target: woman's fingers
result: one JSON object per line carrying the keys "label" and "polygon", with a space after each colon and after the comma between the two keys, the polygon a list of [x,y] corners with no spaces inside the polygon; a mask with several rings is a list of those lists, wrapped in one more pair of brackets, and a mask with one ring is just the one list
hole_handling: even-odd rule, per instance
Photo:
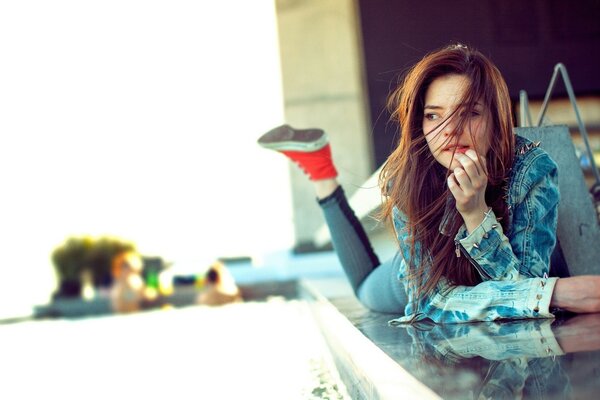
{"label": "woman's fingers", "polygon": [[472,150],[468,150],[465,154],[458,157],[457,160],[462,166],[454,169],[455,175],[461,168],[468,179],[468,181],[464,178],[462,182],[459,175],[457,174],[458,181],[461,186],[464,184],[469,184],[469,187],[464,187],[463,189],[472,189],[476,191],[484,189],[487,185],[487,176],[484,167],[485,161]]}
{"label": "woman's fingers", "polygon": [[456,201],[456,208],[463,218],[469,232],[480,224],[485,212],[489,209],[485,201],[485,192],[487,185],[487,176],[485,172],[485,160],[472,150],[468,150],[465,154],[461,154],[456,158],[459,164],[448,177],[447,184],[450,191]]}
{"label": "woman's fingers", "polygon": [[462,189],[456,179],[455,173],[451,173],[448,177],[447,179],[448,187],[450,191],[456,200],[459,201],[462,199],[463,195]]}
{"label": "woman's fingers", "polygon": [[466,154],[461,154],[456,158],[459,164],[448,177],[448,187],[456,201],[456,206],[459,212],[463,213],[467,213],[486,208],[485,203],[485,190],[487,186],[487,177],[483,168],[484,160],[478,156],[476,152],[469,150]]}
{"label": "woman's fingers", "polygon": [[471,180],[476,179],[480,176],[480,171],[478,166],[478,162],[465,154],[466,155],[461,155],[457,157],[457,161],[461,164],[462,169],[466,172],[468,176]]}
{"label": "woman's fingers", "polygon": [[478,153],[471,149],[470,149],[465,152],[465,155],[471,159],[475,164],[478,170],[479,175],[483,176],[483,175],[487,176],[486,161],[484,157],[485,156],[480,156]]}
{"label": "woman's fingers", "polygon": [[456,181],[462,190],[463,191],[470,191],[472,187],[472,184],[471,179],[465,169],[460,167],[456,167],[458,168],[455,168],[453,174],[455,178]]}

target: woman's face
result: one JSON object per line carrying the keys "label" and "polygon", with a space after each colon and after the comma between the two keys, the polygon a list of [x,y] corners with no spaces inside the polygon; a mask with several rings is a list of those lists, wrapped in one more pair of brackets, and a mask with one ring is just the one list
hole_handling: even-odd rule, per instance
{"label": "woman's face", "polygon": [[[463,154],[470,149],[476,151],[479,156],[485,157],[489,149],[490,144],[489,119],[489,111],[481,102],[477,102],[473,109],[467,109],[459,104],[469,83],[469,79],[465,75],[449,74],[437,78],[431,83],[426,92],[422,126],[429,148],[435,159],[446,168],[453,169],[461,165],[456,159],[459,154]],[[461,132],[457,131],[457,122],[463,115],[466,119]]]}

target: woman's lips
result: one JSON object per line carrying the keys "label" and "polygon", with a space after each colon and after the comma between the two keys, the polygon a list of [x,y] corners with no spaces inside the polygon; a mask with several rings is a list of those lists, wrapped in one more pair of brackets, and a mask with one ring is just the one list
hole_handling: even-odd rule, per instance
{"label": "woman's lips", "polygon": [[460,153],[461,154],[463,154],[471,147],[467,146],[453,146],[451,147],[444,149],[444,151]]}

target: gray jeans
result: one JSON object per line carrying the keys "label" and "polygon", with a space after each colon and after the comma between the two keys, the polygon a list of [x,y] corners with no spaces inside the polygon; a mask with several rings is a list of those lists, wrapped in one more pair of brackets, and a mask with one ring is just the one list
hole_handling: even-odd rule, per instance
{"label": "gray jeans", "polygon": [[397,279],[398,270],[401,260],[400,252],[386,262],[381,263],[375,253],[362,226],[348,203],[341,185],[336,191],[326,198],[319,200],[325,219],[330,231],[333,246],[350,283],[358,299],[368,308],[374,311],[387,313],[404,314],[404,309],[408,300],[403,286]]}

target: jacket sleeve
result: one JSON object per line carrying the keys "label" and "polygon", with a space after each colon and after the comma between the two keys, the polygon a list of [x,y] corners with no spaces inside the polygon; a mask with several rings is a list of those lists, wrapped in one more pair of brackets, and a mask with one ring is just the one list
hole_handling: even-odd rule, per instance
{"label": "jacket sleeve", "polygon": [[468,235],[464,225],[459,231],[455,239],[456,243],[464,248],[478,270],[483,280],[515,280],[533,277],[541,277],[549,272],[550,257],[556,243],[556,230],[558,214],[559,193],[557,179],[557,167],[553,160],[542,150],[537,148],[532,150],[519,167],[523,170],[516,175],[516,179],[511,184],[511,195],[513,202],[511,229],[507,237],[504,233],[502,227],[493,212],[487,213],[482,223]]}
{"label": "jacket sleeve", "polygon": [[390,325],[412,324],[429,320],[435,323],[460,323],[480,321],[493,321],[501,319],[551,318],[555,317],[550,311],[550,302],[555,285],[558,278],[532,278],[515,281],[497,281],[491,280],[483,282],[475,286],[450,286],[445,279],[440,280],[437,286],[431,294],[422,296],[416,299],[413,290],[405,279],[400,274],[399,279],[405,284],[409,299],[404,316],[390,321]]}
{"label": "jacket sleeve", "polygon": [[[559,196],[557,182],[557,167],[547,154],[539,149],[534,149],[520,166],[522,170],[512,185],[516,185],[512,227],[509,237],[504,234],[493,213],[489,213],[480,226],[467,236],[465,230],[457,235],[457,239],[475,263],[484,281],[476,286],[452,286],[443,278],[431,293],[417,298],[404,261],[399,267],[399,279],[404,285],[409,300],[403,316],[389,323],[396,324],[412,323],[428,319],[436,323],[452,323],[506,319],[539,318],[552,318],[549,307],[556,278],[543,278],[548,269],[551,252],[555,246]],[[395,210],[394,223],[399,239],[407,235],[405,219],[401,212]],[[412,258],[405,243],[400,239],[400,248],[405,260]]]}

